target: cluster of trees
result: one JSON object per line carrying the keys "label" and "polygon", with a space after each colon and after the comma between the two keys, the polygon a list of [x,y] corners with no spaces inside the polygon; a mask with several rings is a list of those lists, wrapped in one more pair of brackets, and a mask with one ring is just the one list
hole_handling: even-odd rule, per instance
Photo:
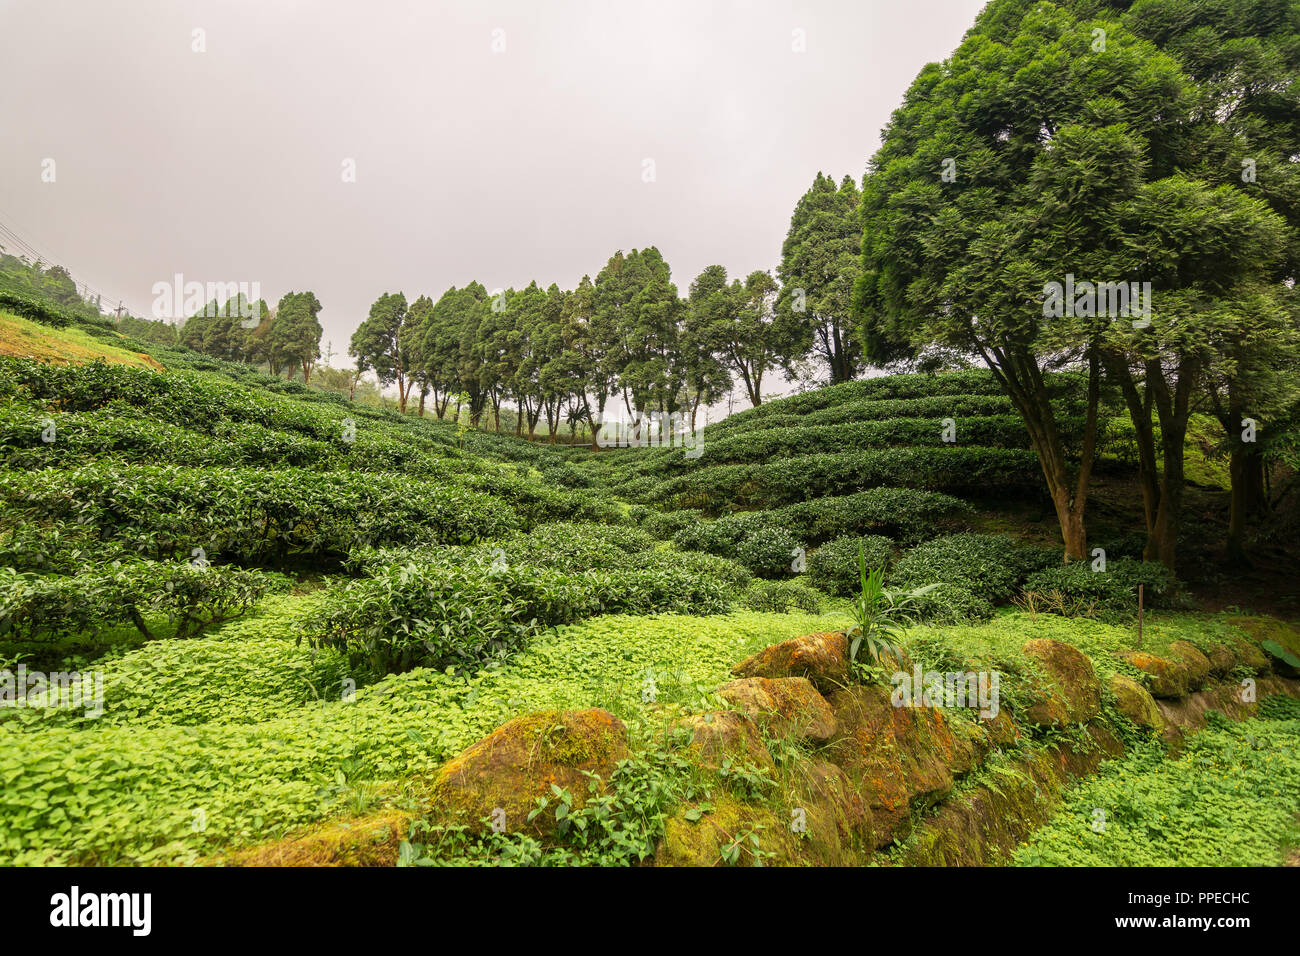
{"label": "cluster of trees", "polygon": [[[142,341],[166,345],[181,345],[215,358],[268,365],[272,374],[301,372],[306,383],[320,354],[321,327],[318,317],[322,306],[313,292],[287,292],[272,310],[263,299],[251,304],[241,293],[222,303],[214,300],[179,325],[165,321],[139,318],[126,314],[116,319],[120,332]],[[68,271],[60,265],[48,266],[0,251],[0,290],[19,292],[56,305],[67,311],[97,319],[103,312],[99,296],[91,298],[82,294]]]}
{"label": "cluster of trees", "polygon": [[40,301],[50,302],[71,313],[96,318],[101,314],[99,297],[89,298],[81,293],[69,272],[60,265],[47,266],[40,262],[32,262],[23,257],[10,254],[0,249],[0,290],[22,293]]}
{"label": "cluster of trees", "polygon": [[286,373],[290,378],[301,369],[304,383],[308,382],[314,365],[321,355],[320,342],[323,331],[318,318],[322,305],[312,291],[292,292],[283,295],[275,308],[271,310],[263,299],[249,304],[241,294],[229,299],[223,304],[213,301],[187,320],[179,329],[177,341],[181,345],[220,359],[268,365],[272,374]]}
{"label": "cluster of trees", "polygon": [[[1190,415],[1198,409],[1215,413],[1224,426],[1233,486],[1228,553],[1240,558],[1245,520],[1262,505],[1265,438],[1294,434],[1300,387],[1300,324],[1293,290],[1300,254],[1300,64],[1294,54],[1300,35],[1295,5],[1281,0],[1246,0],[1226,6],[1207,0],[1154,0],[1112,8],[1086,0],[994,0],[950,59],[924,68],[893,117],[864,181],[862,267],[855,300],[868,360],[883,365],[951,349],[990,366],[1025,421],[1058,513],[1068,560],[1089,557],[1085,523],[1101,387],[1110,385],[1122,395],[1137,435],[1147,534],[1145,557],[1174,567],[1184,494],[1184,448]],[[1151,309],[1135,319],[1092,308],[1086,295],[1062,316],[1044,309],[1045,287],[1069,275],[1093,282],[1151,283]],[[1044,384],[1046,372],[1066,366],[1088,373],[1087,429],[1080,456],[1070,457]]]}
{"label": "cluster of trees", "polygon": [[533,438],[543,420],[551,442],[566,421],[573,433],[598,427],[611,403],[621,403],[631,421],[651,414],[680,415],[694,427],[699,408],[718,400],[739,383],[752,405],[761,405],[764,380],[777,371],[793,377],[800,363],[810,359],[822,365],[832,381],[851,379],[861,368],[861,350],[853,333],[852,290],[859,266],[858,188],[847,176],[840,186],[820,173],[794,213],[777,278],[762,270],[731,279],[722,265],[705,267],[682,299],[661,252],[653,247],[614,254],[594,279],[587,275],[573,291],[531,283],[524,289],[489,290],[479,282],[447,290],[436,301],[425,295],[410,301],[400,292],[380,295],[352,337],[349,350],[359,370],[374,372],[382,384],[396,386],[401,411],[415,395],[421,416],[429,399],[440,418],[453,400],[466,407],[475,426],[488,414],[499,431],[502,406],[516,408],[516,433]]}

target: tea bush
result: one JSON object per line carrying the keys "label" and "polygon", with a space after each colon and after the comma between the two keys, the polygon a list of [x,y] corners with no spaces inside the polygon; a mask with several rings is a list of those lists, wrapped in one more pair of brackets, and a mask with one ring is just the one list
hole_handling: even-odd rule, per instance
{"label": "tea bush", "polygon": [[903,374],[861,379],[823,387],[772,401],[734,414],[712,427],[719,432],[751,429],[769,418],[790,415],[807,416],[822,409],[858,402],[960,395],[1001,395],[1001,387],[986,369],[928,375]]}
{"label": "tea bush", "polygon": [[744,595],[743,605],[751,610],[761,612],[785,613],[795,610],[810,614],[821,614],[824,607],[823,596],[819,591],[798,580],[761,582],[756,584]]}
{"label": "tea bush", "polygon": [[669,567],[588,571],[570,573],[524,565],[478,562],[452,563],[443,561],[425,564],[410,563],[377,571],[373,577],[336,585],[327,592],[321,608],[301,626],[301,635],[315,647],[329,647],[345,653],[354,664],[367,666],[375,674],[401,672],[419,666],[475,667],[487,659],[503,659],[543,629],[601,614],[720,613],[729,609],[730,591],[717,580]]}
{"label": "tea bush", "polygon": [[648,490],[651,500],[675,507],[698,507],[712,511],[734,508],[774,507],[824,496],[842,495],[879,485],[936,490],[980,492],[990,488],[1040,493],[1041,473],[1035,453],[1020,449],[945,447],[906,447],[798,456],[761,464],[725,465],[704,468],[661,482]]}
{"label": "tea bush", "polygon": [[199,567],[186,563],[136,562],[102,570],[91,570],[75,576],[22,574],[6,567],[0,569],[0,646],[52,640],[85,632],[92,633],[125,623],[135,626],[147,640],[153,636],[145,620],[148,615],[167,614],[176,626],[172,636],[179,638],[193,637],[205,628],[242,615],[278,583],[260,572],[221,567]]}
{"label": "tea bush", "polygon": [[932,625],[952,625],[978,622],[990,619],[994,614],[993,604],[987,599],[965,587],[951,584],[945,584],[914,599],[918,621]]}
{"label": "tea bush", "polygon": [[967,503],[946,494],[904,488],[880,487],[844,496],[824,497],[788,505],[769,512],[774,521],[780,522],[808,541],[823,541],[849,534],[881,533],[905,543],[937,536],[946,525],[972,510]]}
{"label": "tea bush", "polygon": [[700,523],[701,519],[698,512],[690,511],[675,511],[663,512],[655,511],[643,522],[642,527],[655,538],[666,540],[670,540],[680,531]]}
{"label": "tea bush", "polygon": [[723,517],[713,521],[701,521],[682,528],[673,535],[673,545],[682,550],[703,552],[733,559],[757,576],[770,578],[783,577],[792,574],[798,540],[780,521],[765,513],[743,513]]}
{"label": "tea bush", "polygon": [[[909,589],[932,583],[940,583],[969,591],[973,595],[995,604],[1011,597],[1034,563],[1042,558],[1037,548],[1027,553],[1023,545],[1006,536],[965,533],[935,539],[911,549],[895,564],[887,579],[891,587]],[[934,592],[934,601],[943,600],[938,592]]]}
{"label": "tea bush", "polygon": [[839,596],[852,596],[860,591],[860,577],[859,554],[863,554],[868,569],[887,568],[894,558],[894,543],[884,536],[872,535],[868,536],[843,536],[823,545],[809,555],[807,561],[807,573],[810,584],[829,594]]}
{"label": "tea bush", "polygon": [[1024,585],[1024,591],[1041,592],[1057,591],[1071,599],[1095,601],[1099,608],[1114,611],[1137,610],[1138,585],[1144,585],[1144,599],[1148,607],[1177,607],[1176,581],[1168,569],[1159,563],[1138,561],[1127,558],[1117,558],[1106,562],[1104,571],[1094,570],[1092,561],[1081,561],[1037,572],[1029,576]]}
{"label": "tea bush", "polygon": [[14,519],[42,524],[77,522],[93,527],[99,538],[141,555],[159,559],[190,556],[195,548],[204,548],[208,555],[250,563],[280,562],[291,555],[306,555],[328,564],[351,548],[366,545],[421,543],[463,543],[504,534],[523,525],[520,514],[497,498],[465,488],[394,475],[271,469],[182,468],[177,466],[120,466],[96,464],[67,471],[53,470],[25,473],[0,473],[0,503]]}
{"label": "tea bush", "polygon": [[[944,447],[945,418],[894,418],[829,425],[788,426],[749,431],[705,443],[698,463],[704,467],[720,464],[749,463],[816,453],[836,453],[898,445]],[[1022,418],[1016,415],[998,415],[958,419],[956,423],[959,444],[1024,449],[1030,444]],[[1062,430],[1071,436],[1082,431],[1082,419],[1061,422]]]}

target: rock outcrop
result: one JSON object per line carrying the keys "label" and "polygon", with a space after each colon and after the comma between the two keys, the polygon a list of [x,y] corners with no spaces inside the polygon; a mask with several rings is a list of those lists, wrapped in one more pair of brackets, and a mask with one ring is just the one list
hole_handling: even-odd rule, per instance
{"label": "rock outcrop", "polygon": [[584,805],[591,791],[593,773],[606,782],[620,760],[628,756],[626,729],[621,721],[601,709],[573,711],[549,711],[522,716],[508,722],[446,763],[434,778],[431,793],[436,816],[482,831],[499,821],[506,832],[523,831],[542,838],[554,832],[556,819],[552,813],[539,813],[531,820],[527,819],[540,798],[554,798],[553,785],[571,794],[575,810]]}

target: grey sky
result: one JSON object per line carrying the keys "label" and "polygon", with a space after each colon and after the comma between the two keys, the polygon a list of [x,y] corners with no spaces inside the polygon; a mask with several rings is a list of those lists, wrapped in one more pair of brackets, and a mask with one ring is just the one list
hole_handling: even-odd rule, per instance
{"label": "grey sky", "polygon": [[[187,280],[257,282],[271,303],[289,289],[314,289],[323,304],[322,323],[337,355],[380,292],[433,295],[476,278],[490,288],[556,282],[567,288],[599,270],[614,250],[658,245],[682,294],[700,269],[717,261],[734,274],[776,267],[792,208],[817,171],[860,178],[883,125],[922,65],[951,53],[983,4],[981,0],[766,2],[402,2],[390,0],[0,0],[0,219],[91,286],[147,315],[155,284],[182,272]],[[356,182],[343,183],[343,161],[356,160]],[[45,159],[55,160],[56,182],[41,182]],[[203,29],[206,52],[193,52],[195,29]],[[655,183],[642,181],[646,159],[654,160]],[[807,52],[794,53],[796,30],[804,31]]]}

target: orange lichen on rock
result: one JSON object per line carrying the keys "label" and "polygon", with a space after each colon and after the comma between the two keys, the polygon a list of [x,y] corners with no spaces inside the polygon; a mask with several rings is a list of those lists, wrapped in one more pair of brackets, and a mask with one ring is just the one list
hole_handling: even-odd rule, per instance
{"label": "orange lichen on rock", "polygon": [[830,706],[806,677],[773,678],[753,677],[739,679],[724,685],[717,690],[718,695],[756,720],[770,735],[782,738],[791,736],[822,742],[830,739],[836,731],[836,720]]}
{"label": "orange lichen on rock", "polygon": [[1186,665],[1179,661],[1171,660],[1143,651],[1121,651],[1121,658],[1151,677],[1149,689],[1153,697],[1171,699],[1185,696],[1188,692],[1189,674]]}
{"label": "orange lichen on rock", "polygon": [[[951,764],[955,754],[963,748],[963,742],[955,739],[941,710],[931,707],[894,707],[888,687],[860,686],[839,690],[829,698],[840,728],[828,754],[855,783],[874,819],[877,843],[882,845],[903,832],[912,804],[928,805],[942,799],[952,789],[954,776]],[[974,762],[970,750],[965,750],[967,766]]]}
{"label": "orange lichen on rock", "polygon": [[1100,687],[1092,663],[1087,656],[1069,644],[1046,638],[1028,640],[1023,648],[1025,654],[1037,662],[1045,673],[1051,685],[1049,696],[1029,707],[1024,717],[1030,722],[1040,726],[1085,723],[1100,714]]}
{"label": "orange lichen on rock", "polygon": [[543,837],[555,831],[554,813],[543,812],[528,820],[540,797],[554,801],[553,785],[569,792],[574,809],[584,806],[593,786],[600,792],[619,761],[628,757],[626,729],[620,720],[602,709],[551,711],[522,716],[507,723],[445,764],[434,779],[431,791],[436,813],[477,830],[487,829],[495,819],[509,832],[521,831]]}
{"label": "orange lichen on rock", "polygon": [[769,646],[733,667],[732,673],[739,677],[807,677],[824,695],[846,684],[849,677],[848,640],[842,632],[825,632],[801,636]]}
{"label": "orange lichen on rock", "polygon": [[764,743],[754,720],[746,714],[736,711],[716,711],[682,718],[675,727],[688,731],[688,747],[701,766],[717,770],[726,759],[736,766],[745,766],[764,771],[772,771],[775,765],[770,753]]}

